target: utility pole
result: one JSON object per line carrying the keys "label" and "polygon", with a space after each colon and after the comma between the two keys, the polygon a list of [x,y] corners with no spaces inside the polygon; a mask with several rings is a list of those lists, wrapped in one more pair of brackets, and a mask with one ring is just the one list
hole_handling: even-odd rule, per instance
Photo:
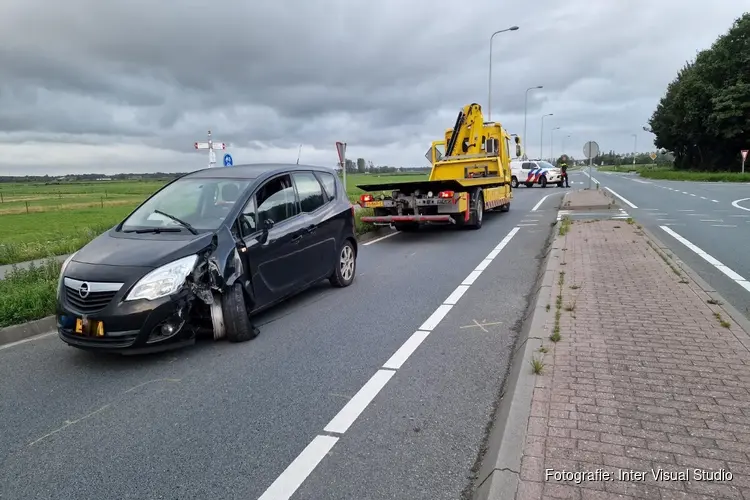
{"label": "utility pole", "polygon": [[489,70],[488,102],[487,111],[487,121],[491,121],[491,102],[492,80],[492,44],[494,37],[498,34],[509,31],[515,31],[520,28],[517,26],[512,26],[512,27],[494,32],[490,38]]}
{"label": "utility pole", "polygon": [[526,137],[527,131],[527,114],[528,98],[528,94],[530,90],[541,89],[544,87],[540,85],[538,86],[527,88],[525,95],[524,118],[524,125],[522,141],[523,143],[524,153],[522,158],[525,160],[528,159],[528,155],[526,153],[527,135]]}
{"label": "utility pole", "polygon": [[554,166],[554,157],[553,148],[554,150],[553,141],[554,131],[558,130],[562,127],[556,127],[551,130],[550,135],[551,133],[550,148],[550,164],[551,162]]}
{"label": "utility pole", "polygon": [[543,156],[543,140],[544,122],[544,118],[548,116],[554,116],[554,114],[550,113],[551,114],[546,114],[542,116],[541,121],[540,143],[540,154],[539,159],[541,160]]}

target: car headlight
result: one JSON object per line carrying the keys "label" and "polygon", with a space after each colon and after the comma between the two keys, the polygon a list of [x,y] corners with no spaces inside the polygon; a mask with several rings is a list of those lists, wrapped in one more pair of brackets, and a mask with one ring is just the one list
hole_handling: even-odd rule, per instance
{"label": "car headlight", "polygon": [[142,299],[152,300],[169,295],[176,292],[184,283],[186,278],[193,270],[197,259],[197,255],[192,255],[177,260],[160,267],[150,272],[138,281],[127,296],[125,300],[130,301]]}

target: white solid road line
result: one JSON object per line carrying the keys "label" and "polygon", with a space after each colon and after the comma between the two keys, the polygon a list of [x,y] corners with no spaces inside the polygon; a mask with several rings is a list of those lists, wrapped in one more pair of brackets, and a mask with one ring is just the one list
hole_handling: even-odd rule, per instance
{"label": "white solid road line", "polygon": [[378,242],[393,236],[400,233],[400,231],[395,231],[392,233],[390,233],[378,238],[362,243],[363,246],[367,246]]}
{"label": "white solid road line", "polygon": [[705,260],[746,290],[750,292],[750,282],[740,275],[695,245],[669,228],[661,225],[660,228]]}
{"label": "white solid road line", "polygon": [[750,211],[750,208],[744,207],[740,205],[740,202],[750,200],[750,198],[743,198],[745,199],[740,199],[736,200],[731,203],[733,207],[743,210],[748,211]]}
{"label": "white solid road line", "polygon": [[383,366],[384,369],[396,370],[400,369],[403,364],[427,337],[431,332],[418,330],[401,346]]}
{"label": "white solid road line", "polygon": [[318,435],[297,457],[282,473],[258,500],[285,500],[290,498],[318,464],[327,454],[337,442],[339,438],[330,436]]}
{"label": "white solid road line", "polygon": [[632,208],[639,208],[631,202],[620,195],[610,188],[605,186],[605,190],[606,189],[616,196]]}
{"label": "white solid road line", "polygon": [[531,212],[534,212],[538,210],[538,209],[548,197],[552,195],[552,193],[546,195],[532,208]]}
{"label": "white solid road line", "polygon": [[[429,317],[415,333],[410,337],[351,399],[325,427],[323,431],[343,435],[351,426],[388,382],[449,312],[492,261],[510,241],[521,228],[516,225],[497,245]],[[318,435],[295,459],[261,496],[258,500],[288,500],[297,490],[334,446],[340,437]],[[392,236],[395,232],[380,239]],[[372,240],[369,244],[380,240]]]}
{"label": "white solid road line", "polygon": [[595,178],[589,175],[587,172],[583,171],[582,172],[582,173],[591,179],[594,183],[599,184],[600,184],[598,180]]}
{"label": "white solid road line", "polygon": [[10,343],[0,346],[0,350],[9,348],[29,342],[47,337],[54,335],[56,332],[52,331],[54,332],[50,332],[38,335]]}
{"label": "white solid road line", "polygon": [[383,388],[396,372],[388,369],[380,369],[370,379],[349,401],[329,423],[324,429],[327,432],[340,434],[344,434]]}

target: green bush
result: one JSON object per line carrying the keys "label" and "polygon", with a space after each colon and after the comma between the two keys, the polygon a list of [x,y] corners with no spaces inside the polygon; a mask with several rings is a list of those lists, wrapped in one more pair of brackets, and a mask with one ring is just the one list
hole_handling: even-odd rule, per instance
{"label": "green bush", "polygon": [[55,308],[57,285],[61,266],[60,262],[51,259],[38,266],[32,266],[26,269],[14,268],[0,282],[0,327],[18,324],[42,318],[54,314]]}

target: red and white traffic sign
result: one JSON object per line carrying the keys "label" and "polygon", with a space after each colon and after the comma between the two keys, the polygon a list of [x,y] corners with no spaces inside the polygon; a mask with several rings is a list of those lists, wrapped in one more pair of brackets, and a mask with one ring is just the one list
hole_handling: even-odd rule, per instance
{"label": "red and white traffic sign", "polygon": [[340,163],[344,166],[346,155],[346,143],[338,142],[336,142],[336,146],[339,158]]}
{"label": "red and white traffic sign", "polygon": [[745,159],[746,160],[749,150],[741,150],[741,154],[744,162]]}

